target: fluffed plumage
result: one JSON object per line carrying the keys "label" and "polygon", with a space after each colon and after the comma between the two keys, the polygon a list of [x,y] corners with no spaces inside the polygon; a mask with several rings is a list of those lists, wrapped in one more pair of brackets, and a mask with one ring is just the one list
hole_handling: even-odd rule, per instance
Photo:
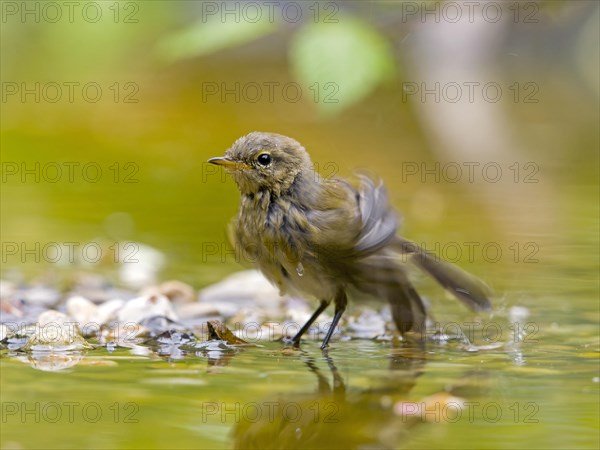
{"label": "fluffed plumage", "polygon": [[288,137],[272,133],[253,132],[237,140],[222,158],[212,158],[210,162],[224,166],[233,175],[241,194],[240,210],[234,224],[233,240],[236,250],[252,260],[269,280],[278,286],[282,293],[313,296],[321,300],[321,305],[292,341],[298,346],[301,336],[332,301],[335,305],[334,319],[321,348],[325,348],[347,305],[346,291],[351,287],[389,302],[395,323],[401,334],[410,331],[424,332],[427,314],[423,302],[407,277],[406,262],[411,262],[431,276],[446,289],[474,310],[491,310],[489,288],[480,280],[451,264],[441,261],[415,244],[396,235],[399,221],[397,215],[390,206],[385,187],[362,174],[356,187],[342,179],[322,179],[314,171],[309,156],[300,143]]}

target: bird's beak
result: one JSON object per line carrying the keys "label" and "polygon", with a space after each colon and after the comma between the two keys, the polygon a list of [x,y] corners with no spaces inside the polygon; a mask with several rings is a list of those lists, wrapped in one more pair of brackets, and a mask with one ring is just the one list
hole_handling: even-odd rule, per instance
{"label": "bird's beak", "polygon": [[217,165],[223,166],[227,169],[231,169],[236,170],[248,168],[250,167],[246,164],[241,162],[235,161],[229,158],[225,157],[216,157],[208,159],[208,162]]}

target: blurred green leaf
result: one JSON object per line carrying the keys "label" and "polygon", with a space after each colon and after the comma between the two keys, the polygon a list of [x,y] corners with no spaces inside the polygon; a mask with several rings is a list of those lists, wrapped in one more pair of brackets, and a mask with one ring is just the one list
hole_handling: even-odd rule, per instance
{"label": "blurred green leaf", "polygon": [[276,29],[276,24],[269,21],[267,16],[255,22],[244,21],[236,22],[235,20],[223,21],[218,18],[204,22],[198,21],[186,28],[165,37],[158,42],[156,50],[159,57],[166,62],[171,62],[183,59],[207,55],[228,48],[249,42],[271,33]]}
{"label": "blurred green leaf", "polygon": [[336,23],[307,23],[294,37],[290,50],[291,64],[296,77],[302,83],[303,87],[310,90],[320,113],[326,116],[332,116],[358,102],[369,94],[378,84],[392,75],[394,68],[394,59],[391,47],[384,37],[368,24],[358,19],[345,16]]}

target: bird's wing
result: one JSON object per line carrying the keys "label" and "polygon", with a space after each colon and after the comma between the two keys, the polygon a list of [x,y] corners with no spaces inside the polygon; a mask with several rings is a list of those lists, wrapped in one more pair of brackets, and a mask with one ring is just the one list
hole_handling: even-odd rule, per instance
{"label": "bird's wing", "polygon": [[395,236],[399,221],[398,217],[389,204],[386,190],[380,181],[376,186],[374,181],[369,177],[365,175],[360,175],[361,182],[358,192],[357,201],[361,219],[362,227],[357,241],[355,245],[355,250],[360,253],[369,254],[378,250],[388,243],[390,239]]}
{"label": "bird's wing", "polygon": [[377,184],[366,175],[359,176],[360,184],[356,187],[341,179],[324,180],[320,184],[320,191],[314,196],[314,200],[306,212],[307,217],[314,229],[310,239],[320,252],[335,254],[340,258],[346,257],[363,258],[376,252],[382,248],[395,236],[398,223],[398,217],[389,205],[386,190],[381,183]]}
{"label": "bird's wing", "polygon": [[348,256],[352,251],[360,233],[360,215],[356,202],[356,193],[353,187],[343,180],[328,180],[318,184],[318,190],[311,195],[305,211],[306,216],[311,227],[308,239],[309,244],[318,255],[342,257]]}

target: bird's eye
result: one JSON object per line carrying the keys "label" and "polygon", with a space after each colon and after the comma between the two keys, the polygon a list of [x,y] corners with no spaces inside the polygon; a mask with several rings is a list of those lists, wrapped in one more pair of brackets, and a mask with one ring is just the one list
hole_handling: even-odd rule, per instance
{"label": "bird's eye", "polygon": [[261,165],[266,167],[267,166],[271,163],[271,156],[267,153],[261,153],[257,158],[257,162]]}

